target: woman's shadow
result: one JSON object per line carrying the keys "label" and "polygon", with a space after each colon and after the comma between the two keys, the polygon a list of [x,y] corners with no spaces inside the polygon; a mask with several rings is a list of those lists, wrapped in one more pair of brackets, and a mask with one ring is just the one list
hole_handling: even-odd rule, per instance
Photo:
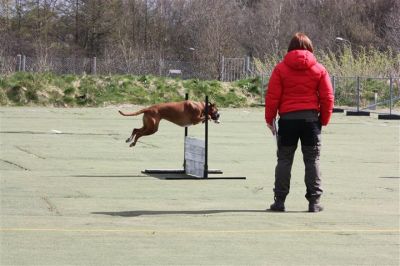
{"label": "woman's shadow", "polygon": [[115,216],[126,217],[151,216],[170,215],[204,215],[224,213],[302,213],[308,211],[292,211],[280,212],[276,212],[269,210],[207,210],[185,211],[157,211],[141,210],[136,211],[131,211],[109,212],[92,212],[92,214],[103,215]]}

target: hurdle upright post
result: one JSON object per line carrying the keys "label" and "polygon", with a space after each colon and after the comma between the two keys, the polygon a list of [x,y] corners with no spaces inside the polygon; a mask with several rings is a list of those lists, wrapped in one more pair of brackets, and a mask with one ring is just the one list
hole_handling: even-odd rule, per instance
{"label": "hurdle upright post", "polygon": [[206,95],[205,100],[205,138],[205,142],[204,167],[204,171],[203,178],[208,178],[208,124],[209,106],[209,102],[208,95]]}
{"label": "hurdle upright post", "polygon": [[[183,168],[186,173],[186,160],[185,155],[186,151],[186,147],[185,146],[187,145],[184,145],[184,152],[183,167]],[[184,138],[186,141],[186,137],[188,136],[188,128],[186,125],[184,132]],[[188,93],[185,93],[185,99],[186,101],[190,98],[189,97]]]}

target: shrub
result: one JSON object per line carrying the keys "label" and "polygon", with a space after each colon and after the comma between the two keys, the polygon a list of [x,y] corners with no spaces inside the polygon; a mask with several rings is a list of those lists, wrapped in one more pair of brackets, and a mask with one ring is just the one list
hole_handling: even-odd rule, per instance
{"label": "shrub", "polygon": [[240,80],[235,82],[235,85],[244,90],[254,95],[259,95],[261,91],[262,88],[261,79],[260,77],[256,77],[252,78],[249,78]]}
{"label": "shrub", "polygon": [[17,85],[15,86],[14,86],[9,89],[8,90],[6,94],[9,100],[18,105],[21,105],[26,103],[27,102],[26,99],[24,90],[25,90],[24,88],[18,85]]}

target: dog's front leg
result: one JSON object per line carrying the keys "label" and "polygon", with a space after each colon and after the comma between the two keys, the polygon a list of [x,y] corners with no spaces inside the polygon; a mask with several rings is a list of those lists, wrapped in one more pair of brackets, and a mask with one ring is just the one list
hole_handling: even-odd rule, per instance
{"label": "dog's front leg", "polygon": [[[201,118],[201,122],[204,123],[205,123],[206,119],[206,116],[202,116]],[[212,119],[210,115],[208,115],[208,120],[210,121]]]}
{"label": "dog's front leg", "polygon": [[205,116],[199,116],[195,117],[191,119],[192,125],[195,125],[201,122],[202,123],[206,122],[205,121]]}

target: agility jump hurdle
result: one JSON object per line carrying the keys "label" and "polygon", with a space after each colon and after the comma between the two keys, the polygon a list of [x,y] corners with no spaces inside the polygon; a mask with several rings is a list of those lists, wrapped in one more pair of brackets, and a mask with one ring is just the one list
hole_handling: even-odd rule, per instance
{"label": "agility jump hurdle", "polygon": [[[214,177],[210,178],[208,174],[223,174],[222,170],[216,169],[208,169],[208,119],[206,119],[204,123],[205,125],[205,139],[203,140],[188,136],[188,127],[185,127],[184,144],[184,156],[183,169],[147,169],[141,172],[147,174],[183,174],[188,176],[186,177],[166,177],[166,179],[246,179],[246,177]],[[207,95],[205,98],[205,117],[208,118],[208,109],[209,101]],[[185,100],[189,100],[188,94],[185,95]]]}

